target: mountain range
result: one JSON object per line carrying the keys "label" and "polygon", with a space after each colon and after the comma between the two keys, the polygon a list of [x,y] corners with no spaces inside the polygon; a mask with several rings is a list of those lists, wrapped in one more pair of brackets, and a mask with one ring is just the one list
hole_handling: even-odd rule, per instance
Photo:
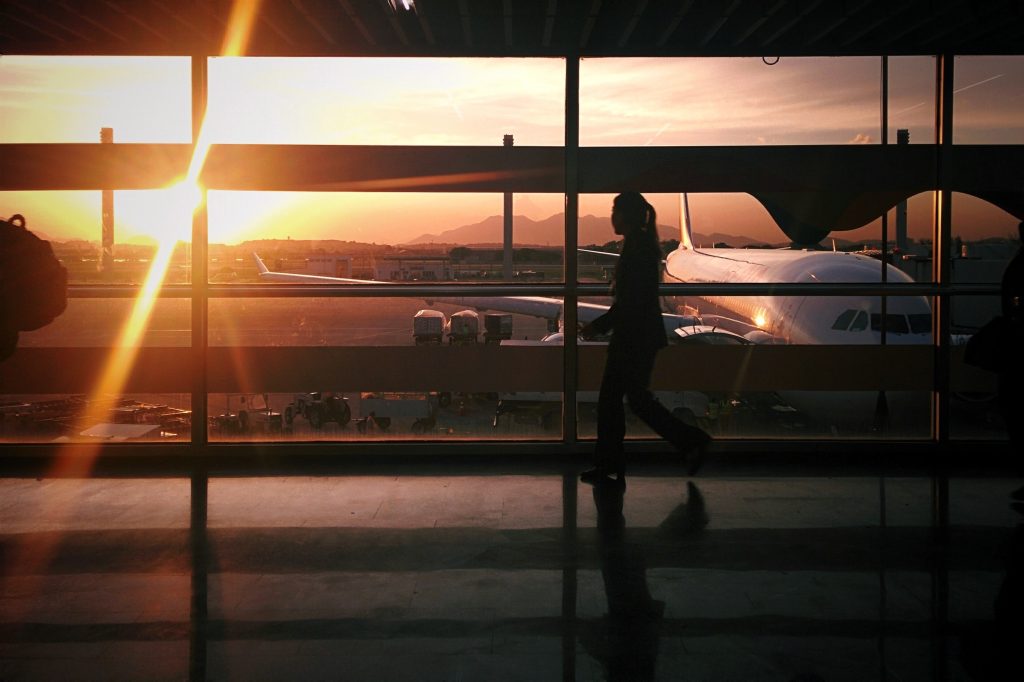
{"label": "mountain range", "polygon": [[[434,233],[424,234],[403,244],[408,247],[429,244],[476,245],[500,245],[503,241],[503,216],[495,215],[478,222]],[[515,245],[546,246],[557,246],[563,244],[564,214],[558,213],[538,222],[522,215],[513,216],[513,233]],[[578,244],[583,245],[599,245],[616,240],[609,218],[588,215],[579,218]],[[723,242],[735,247],[764,244],[763,242],[745,237],[720,233],[703,234],[694,232],[693,239],[699,245],[709,246]],[[658,225],[659,235],[662,240],[679,239],[678,227]]]}

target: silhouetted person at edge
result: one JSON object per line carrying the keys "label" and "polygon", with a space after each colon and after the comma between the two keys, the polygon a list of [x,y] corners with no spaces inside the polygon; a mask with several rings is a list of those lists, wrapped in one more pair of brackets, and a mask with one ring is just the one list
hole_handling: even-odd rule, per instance
{"label": "silhouetted person at edge", "polygon": [[[1017,225],[1021,246],[1004,271],[1001,283],[1001,313],[1007,321],[1011,336],[1009,346],[1011,350],[1004,366],[998,373],[998,397],[1011,445],[1017,453],[1024,444],[1024,377],[1024,303],[1024,221]],[[1012,492],[1013,500],[1024,503],[1024,486]],[[1018,453],[1016,465],[1018,475],[1024,475],[1024,468]]]}
{"label": "silhouetted person at edge", "polygon": [[28,230],[24,216],[17,214],[6,220],[0,218],[0,363],[15,352],[20,332],[36,330],[49,323],[65,310],[67,295],[67,271],[56,257],[49,242],[41,239]]}
{"label": "silhouetted person at edge", "polygon": [[615,475],[623,478],[625,466],[623,446],[625,428],[624,395],[633,413],[689,459],[689,475],[695,474],[702,464],[711,439],[708,434],[675,418],[650,392],[649,383],[657,351],[668,345],[658,295],[662,259],[656,227],[655,209],[638,192],[623,192],[613,202],[612,221],[615,233],[624,237],[622,252],[615,269],[613,285],[614,303],[607,312],[579,330],[583,337],[612,332],[599,395],[596,455],[593,468],[581,474],[581,480],[587,483]]}
{"label": "silhouetted person at edge", "polygon": [[[965,634],[961,644],[964,666],[974,680],[1000,680],[1018,678],[1024,673],[1024,661],[1019,653],[1024,637],[1024,522],[1018,521],[1008,544],[1004,549],[1005,575],[994,601],[993,621]],[[998,396],[1011,445],[1017,453],[1024,444],[1024,369],[1024,252],[1024,221],[1018,227],[1021,246],[1005,270],[1001,283],[1001,312],[1011,339],[1003,340],[1009,350],[998,373]],[[1020,514],[1024,514],[1024,486],[1011,493],[1011,507]],[[1018,475],[1024,473],[1020,454],[1016,454],[1015,468]]]}

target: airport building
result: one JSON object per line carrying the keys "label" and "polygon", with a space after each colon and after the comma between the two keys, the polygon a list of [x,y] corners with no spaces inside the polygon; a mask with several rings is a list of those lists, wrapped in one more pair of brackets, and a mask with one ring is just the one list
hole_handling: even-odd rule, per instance
{"label": "airport building", "polygon": [[348,257],[314,255],[307,258],[307,270],[312,274],[345,278],[352,278],[352,259]]}
{"label": "airport building", "polygon": [[387,256],[376,259],[374,264],[375,270],[374,279],[381,281],[447,281],[452,279],[452,272],[450,258],[446,256],[406,254],[407,255]]}
{"label": "airport building", "polygon": [[[6,243],[1,275],[5,357],[0,363],[0,679],[987,680],[1014,657],[1021,636],[1022,461],[1009,437],[1023,416],[1002,408],[997,374],[965,361],[967,342],[1001,311],[1000,285],[1024,219],[1024,7],[1015,2],[855,1],[263,0],[0,0],[0,211]],[[658,292],[669,345],[658,353],[649,388],[670,413],[714,437],[706,464],[691,477],[686,458],[628,414],[625,477],[589,485],[578,476],[593,460],[608,340],[572,333],[608,310],[620,244],[608,216],[614,195],[638,190],[656,207],[664,275]]]}

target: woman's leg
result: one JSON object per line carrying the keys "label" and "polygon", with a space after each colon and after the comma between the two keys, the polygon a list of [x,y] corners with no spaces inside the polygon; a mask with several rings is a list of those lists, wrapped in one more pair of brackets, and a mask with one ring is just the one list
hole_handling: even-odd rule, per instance
{"label": "woman's leg", "polygon": [[625,435],[625,416],[623,404],[623,398],[626,389],[621,358],[609,351],[599,393],[597,415],[597,441],[595,455],[595,466],[610,472],[622,472],[624,468],[624,460],[623,443]]}
{"label": "woman's leg", "polygon": [[683,454],[697,453],[690,467],[692,474],[701,465],[704,452],[710,440],[710,436],[699,428],[692,426],[673,416],[655,397],[649,389],[650,376],[654,365],[655,353],[639,353],[631,356],[629,370],[626,374],[625,394],[631,410],[655,432],[670,443]]}

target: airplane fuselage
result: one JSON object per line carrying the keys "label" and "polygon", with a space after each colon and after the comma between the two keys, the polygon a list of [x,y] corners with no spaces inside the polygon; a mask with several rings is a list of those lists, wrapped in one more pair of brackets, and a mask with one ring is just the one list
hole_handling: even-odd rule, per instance
{"label": "airplane fuselage", "polygon": [[[751,296],[698,295],[697,300],[676,301],[701,315],[706,323],[715,322],[755,340],[791,344],[872,344],[881,342],[882,304],[880,297],[834,296],[778,296],[760,294]],[[710,249],[680,248],[668,255],[664,281],[672,283],[755,283],[760,284],[841,283],[850,284],[879,283],[882,278],[882,265],[878,260],[858,254],[824,251],[714,248]],[[926,298],[921,296],[888,297],[886,304],[886,344],[931,344],[930,306]],[[887,264],[887,281],[897,283],[912,281],[905,273]]]}

